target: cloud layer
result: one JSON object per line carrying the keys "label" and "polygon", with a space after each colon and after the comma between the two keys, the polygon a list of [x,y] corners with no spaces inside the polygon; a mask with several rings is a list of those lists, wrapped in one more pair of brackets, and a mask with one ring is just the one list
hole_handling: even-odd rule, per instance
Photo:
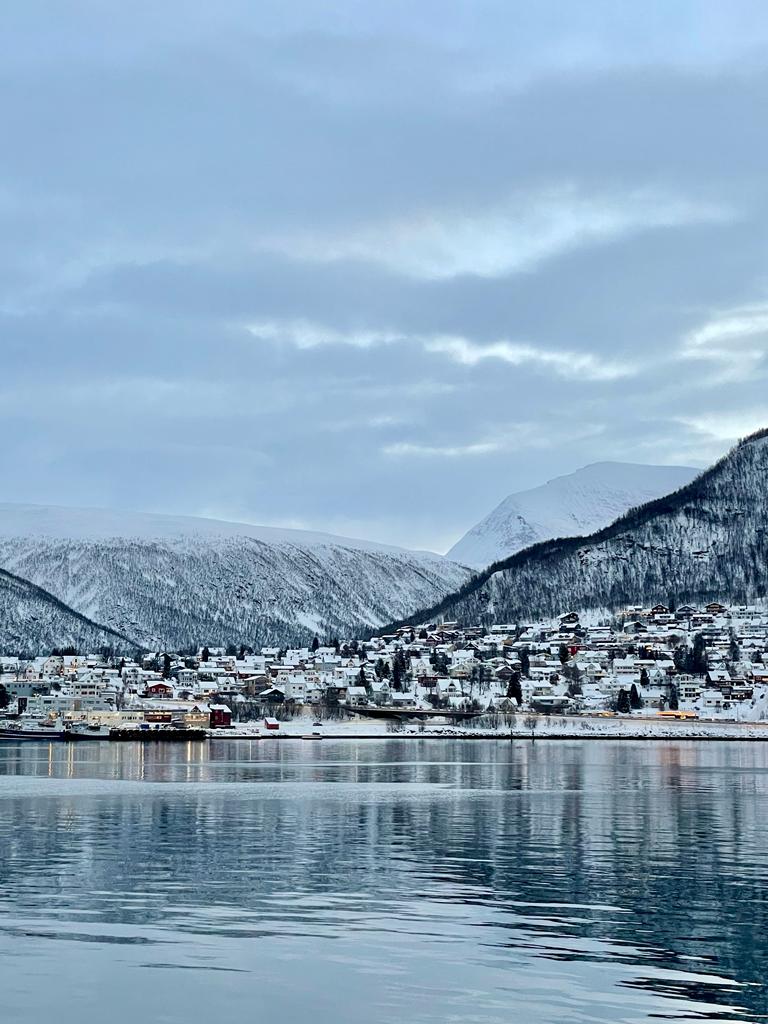
{"label": "cloud layer", "polygon": [[495,0],[293,3],[116,2],[9,0],[0,35],[4,153],[0,174],[1,468],[8,500],[114,505],[305,525],[442,550],[507,493],[601,458],[704,464],[764,418],[768,347],[766,69],[768,31],[762,3],[663,2],[621,7],[611,2],[514,5]]}

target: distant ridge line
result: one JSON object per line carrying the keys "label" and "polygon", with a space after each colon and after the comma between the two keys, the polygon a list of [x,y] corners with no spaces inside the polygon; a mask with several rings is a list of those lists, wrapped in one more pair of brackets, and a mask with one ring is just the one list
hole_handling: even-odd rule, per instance
{"label": "distant ridge line", "polygon": [[0,567],[0,577],[27,588],[34,595],[50,603],[59,610],[71,616],[94,630],[101,631],[106,635],[115,637],[135,648],[140,650],[144,649],[140,643],[120,631],[99,623],[78,611],[44,588],[25,578]]}
{"label": "distant ridge line", "polygon": [[465,584],[433,606],[417,610],[408,617],[389,624],[382,632],[388,632],[404,626],[415,625],[438,618],[458,601],[475,593],[497,573],[518,566],[533,558],[545,558],[562,553],[572,553],[586,543],[596,544],[616,537],[629,527],[644,525],[659,514],[675,512],[685,500],[703,497],[703,487],[733,456],[736,452],[751,444],[768,438],[768,428],[762,428],[739,440],[727,453],[685,485],[666,495],[630,509],[604,528],[589,535],[555,538],[539,542],[508,557],[493,563],[470,578]]}

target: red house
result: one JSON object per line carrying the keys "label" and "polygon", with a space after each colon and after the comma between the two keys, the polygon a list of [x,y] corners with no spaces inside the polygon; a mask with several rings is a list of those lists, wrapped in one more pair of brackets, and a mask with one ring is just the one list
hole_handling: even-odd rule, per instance
{"label": "red house", "polygon": [[166,682],[158,681],[147,685],[145,692],[145,696],[160,698],[169,698],[173,696],[173,687]]}
{"label": "red house", "polygon": [[226,728],[232,725],[232,711],[228,706],[221,704],[209,704],[210,718],[210,729],[221,728]]}

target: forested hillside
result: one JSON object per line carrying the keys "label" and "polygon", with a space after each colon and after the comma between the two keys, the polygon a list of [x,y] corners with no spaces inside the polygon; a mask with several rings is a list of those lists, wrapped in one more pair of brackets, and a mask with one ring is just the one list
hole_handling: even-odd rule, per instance
{"label": "forested hillside", "polygon": [[557,614],[569,609],[616,608],[629,604],[688,600],[721,599],[738,602],[765,596],[768,585],[768,511],[765,492],[768,481],[768,430],[745,439],[716,465],[676,492],[630,511],[608,527],[587,537],[554,540],[535,545],[491,566],[447,598],[410,616],[409,621],[418,622],[438,618],[483,623]]}

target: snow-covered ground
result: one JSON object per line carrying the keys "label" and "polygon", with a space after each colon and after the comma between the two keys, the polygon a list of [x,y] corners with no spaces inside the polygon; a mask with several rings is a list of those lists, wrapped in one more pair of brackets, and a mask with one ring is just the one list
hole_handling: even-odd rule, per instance
{"label": "snow-covered ground", "polygon": [[317,725],[312,717],[297,717],[286,722],[280,722],[278,730],[268,730],[262,720],[213,731],[211,735],[215,740],[236,738],[293,739],[321,736],[325,739],[357,739],[454,737],[468,739],[506,738],[537,739],[556,738],[579,739],[682,739],[768,740],[768,722],[754,723],[702,720],[672,720],[639,715],[623,717],[578,716],[572,717],[517,714],[513,719],[498,715],[495,721],[480,720],[467,724],[456,724],[437,718],[429,722],[404,722],[395,724],[391,721],[367,719],[327,720]]}

